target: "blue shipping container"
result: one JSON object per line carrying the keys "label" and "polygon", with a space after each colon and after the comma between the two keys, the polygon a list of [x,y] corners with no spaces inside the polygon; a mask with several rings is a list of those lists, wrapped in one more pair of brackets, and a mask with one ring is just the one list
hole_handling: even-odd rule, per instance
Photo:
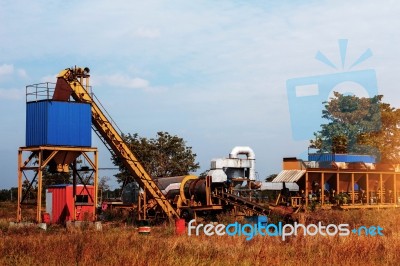
{"label": "blue shipping container", "polygon": [[76,146],[91,147],[91,105],[85,103],[67,102],[49,101],[30,102],[27,103],[26,122],[26,146]]}
{"label": "blue shipping container", "polygon": [[349,163],[354,162],[375,163],[376,161],[374,156],[368,155],[345,154],[336,154],[326,153],[322,153],[320,154],[310,154],[308,155],[308,159],[309,161],[328,162],[333,162],[331,161],[340,162],[347,162]]}

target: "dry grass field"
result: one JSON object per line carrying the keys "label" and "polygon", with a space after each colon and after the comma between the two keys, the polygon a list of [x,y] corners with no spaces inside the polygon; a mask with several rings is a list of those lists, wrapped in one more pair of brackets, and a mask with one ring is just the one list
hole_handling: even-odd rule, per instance
{"label": "dry grass field", "polygon": [[227,236],[199,236],[175,235],[173,226],[166,225],[157,227],[153,227],[150,235],[139,235],[136,229],[130,226],[110,226],[104,225],[102,231],[96,231],[92,228],[70,229],[54,226],[45,231],[35,227],[16,228],[8,226],[9,222],[15,218],[15,212],[10,204],[1,204],[0,209],[0,265],[186,265],[400,265],[400,209],[383,210],[319,211],[312,213],[300,214],[299,221],[303,223],[316,223],[320,220],[324,223],[349,223],[351,227],[363,225],[369,226],[376,225],[383,227],[385,236],[358,236],[352,235],[344,237],[302,236],[292,237],[285,241],[278,237],[267,237],[257,236],[247,242],[244,236],[231,237]]}

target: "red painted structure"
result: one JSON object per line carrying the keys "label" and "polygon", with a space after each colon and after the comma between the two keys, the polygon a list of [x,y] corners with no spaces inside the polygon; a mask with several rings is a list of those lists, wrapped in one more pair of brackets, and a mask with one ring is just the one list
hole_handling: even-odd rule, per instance
{"label": "red painted structure", "polygon": [[[88,185],[76,185],[75,198],[74,196],[73,185],[67,185],[58,185],[50,186],[46,191],[46,212],[50,214],[50,222],[55,223],[64,224],[68,221],[93,221],[95,216],[94,214],[95,210],[94,201],[94,186]],[[75,213],[75,220],[74,217],[74,211]]]}

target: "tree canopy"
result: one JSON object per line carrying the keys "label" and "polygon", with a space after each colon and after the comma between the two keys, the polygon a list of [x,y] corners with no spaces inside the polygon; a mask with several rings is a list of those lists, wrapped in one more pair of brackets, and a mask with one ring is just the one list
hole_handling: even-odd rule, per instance
{"label": "tree canopy", "polygon": [[[140,137],[137,133],[131,134],[123,135],[124,140],[149,174],[153,177],[161,177],[185,175],[197,170],[199,167],[199,163],[195,162],[196,158],[196,154],[192,152],[192,147],[188,147],[183,139],[177,136],[173,136],[166,132],[158,132],[156,138],[152,138]],[[132,181],[131,174],[126,169],[119,158],[112,157],[114,164],[119,167],[120,173],[115,175],[119,183]]]}
{"label": "tree canopy", "polygon": [[314,133],[315,139],[310,141],[310,148],[316,148],[321,152],[366,154],[373,155],[383,163],[400,163],[400,109],[396,109],[390,106],[390,104],[382,102],[383,95],[379,95],[369,98],[362,98],[352,95],[345,95],[335,92],[333,97],[328,102],[324,102],[325,108],[322,113],[322,117],[330,122],[321,125],[321,130]]}
{"label": "tree canopy", "polygon": [[277,178],[277,174],[271,174],[265,178],[265,182],[271,182],[276,176]]}

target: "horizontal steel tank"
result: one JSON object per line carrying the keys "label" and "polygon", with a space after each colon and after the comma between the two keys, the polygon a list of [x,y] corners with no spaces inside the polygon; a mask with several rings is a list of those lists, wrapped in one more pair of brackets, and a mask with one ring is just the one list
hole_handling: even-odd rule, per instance
{"label": "horizontal steel tank", "polygon": [[174,199],[176,195],[181,195],[181,188],[185,198],[188,200],[192,199],[198,202],[206,202],[206,186],[204,178],[199,178],[195,176],[187,175],[188,176],[165,177],[155,178],[155,182],[158,186],[164,195],[169,199]]}

